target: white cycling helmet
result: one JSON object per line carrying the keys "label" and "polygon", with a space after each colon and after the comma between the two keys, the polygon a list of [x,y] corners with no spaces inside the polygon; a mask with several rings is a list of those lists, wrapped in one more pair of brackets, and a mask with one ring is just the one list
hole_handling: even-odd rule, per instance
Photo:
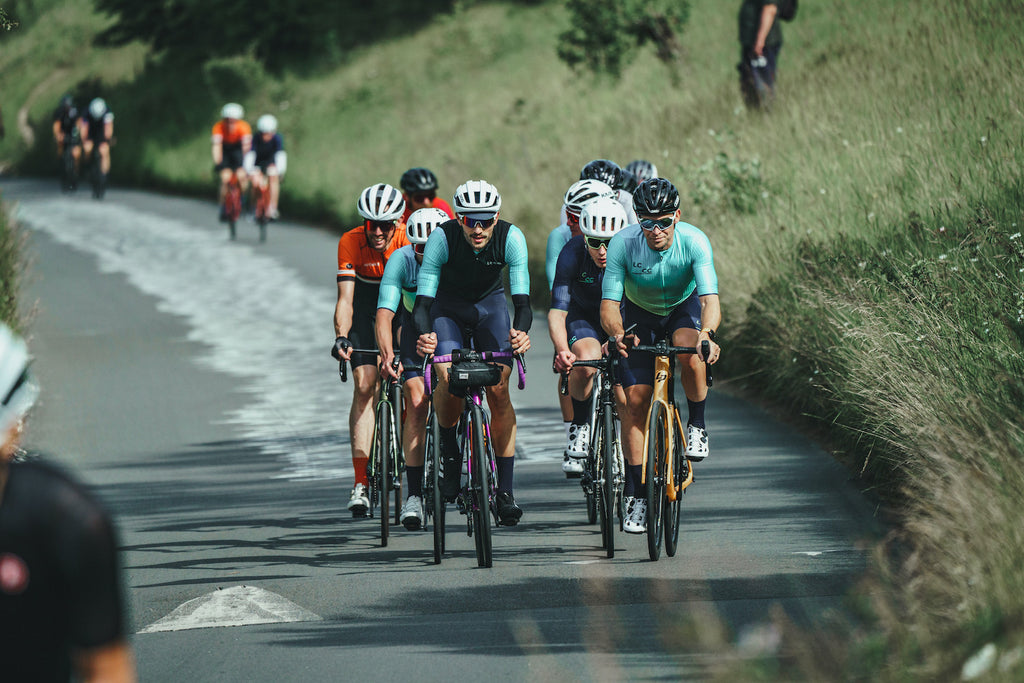
{"label": "white cycling helmet", "polygon": [[409,242],[413,244],[425,244],[431,232],[443,223],[450,219],[447,213],[439,209],[430,207],[416,210],[409,217],[406,224],[406,232]]}
{"label": "white cycling helmet", "polygon": [[93,119],[101,119],[107,111],[106,101],[98,97],[92,100],[89,105],[89,113]]}
{"label": "white cycling helmet", "polygon": [[222,108],[221,113],[221,117],[225,119],[231,119],[240,120],[244,118],[244,110],[241,104],[235,103],[227,103]]}
{"label": "white cycling helmet", "polygon": [[357,203],[358,212],[367,220],[376,221],[390,221],[400,219],[404,213],[405,203],[402,193],[391,185],[384,183],[379,183],[366,188],[361,194]]}
{"label": "white cycling helmet", "polygon": [[616,190],[602,181],[591,179],[583,179],[572,184],[564,196],[564,202],[567,210],[575,214],[579,215],[584,205],[590,201],[600,197],[612,198],[616,196]]}
{"label": "white cycling helmet", "polygon": [[626,212],[621,203],[616,199],[605,197],[600,197],[590,201],[583,207],[580,219],[580,229],[585,236],[590,237],[606,239],[610,238],[627,224]]}
{"label": "white cycling helmet", "polygon": [[5,437],[9,429],[30,410],[38,395],[38,388],[33,379],[29,370],[29,357],[26,343],[5,325],[0,322],[0,400],[0,436]]}
{"label": "white cycling helmet", "polygon": [[658,177],[657,167],[651,162],[643,159],[639,159],[631,162],[624,168],[636,176],[638,184],[643,181]]}
{"label": "white cycling helmet", "polygon": [[260,133],[273,133],[277,131],[278,123],[275,116],[268,114],[263,114],[257,121],[257,128]]}
{"label": "white cycling helmet", "polygon": [[483,180],[470,180],[458,187],[453,197],[454,211],[458,214],[471,214],[475,213],[486,214],[493,214],[499,212],[501,205],[501,198],[496,187]]}

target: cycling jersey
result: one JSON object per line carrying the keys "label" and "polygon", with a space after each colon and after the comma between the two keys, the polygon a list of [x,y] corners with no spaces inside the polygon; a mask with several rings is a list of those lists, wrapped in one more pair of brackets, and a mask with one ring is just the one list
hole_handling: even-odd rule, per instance
{"label": "cycling jersey", "polygon": [[407,238],[404,223],[398,222],[395,227],[390,242],[383,253],[370,247],[367,242],[365,224],[352,229],[343,234],[338,243],[338,281],[356,279],[360,281],[379,285],[384,273],[385,263],[393,252],[409,243]]}
{"label": "cycling jersey", "polygon": [[79,117],[78,111],[76,107],[66,108],[62,106],[58,106],[53,115],[53,122],[60,122],[60,128],[63,132],[65,136],[74,135],[77,130],[77,125]]}
{"label": "cycling jersey", "polygon": [[256,135],[253,140],[252,145],[252,149],[255,154],[255,160],[254,165],[265,173],[270,165],[277,163],[276,158],[277,153],[284,151],[284,145],[282,136],[276,132],[269,140],[265,140],[262,135]]}
{"label": "cycling jersey", "polygon": [[9,464],[8,478],[0,505],[0,644],[4,655],[2,667],[4,680],[17,681],[37,680],[68,681],[71,677],[71,651],[78,649],[91,649],[116,643],[126,637],[115,531],[107,514],[87,491],[55,467],[35,460]]}
{"label": "cycling jersey", "polygon": [[385,265],[383,276],[380,285],[377,307],[387,309],[397,313],[400,302],[404,310],[411,313],[415,300],[417,288],[417,277],[420,266],[416,259],[416,255],[412,245],[407,245],[394,252]]}
{"label": "cycling jersey", "polygon": [[571,229],[564,221],[563,224],[553,230],[549,235],[546,247],[545,268],[549,291],[553,288],[556,271],[556,267],[560,252],[573,235]]}
{"label": "cycling jersey", "polygon": [[[435,197],[431,204],[431,208],[436,208],[445,212],[450,218],[454,219],[456,217],[450,205],[444,200],[439,197]],[[408,194],[403,194],[406,203],[406,207],[402,218],[402,222],[406,222],[414,210],[412,207]]]}
{"label": "cycling jersey", "polygon": [[602,296],[602,282],[604,275],[604,269],[598,266],[588,252],[583,235],[579,235],[568,241],[558,257],[552,292],[551,308],[566,311],[576,307],[583,312],[598,315]]}
{"label": "cycling jersey", "polygon": [[621,302],[623,296],[647,311],[660,316],[668,315],[695,291],[700,296],[718,293],[717,277],[714,269],[711,245],[706,235],[696,227],[680,221],[675,225],[673,240],[668,249],[659,252],[649,248],[640,225],[630,225],[615,235],[609,243],[606,268],[602,289],[602,298]]}
{"label": "cycling jersey", "polygon": [[225,148],[229,148],[236,147],[241,149],[245,141],[252,139],[252,133],[250,125],[246,121],[242,120],[235,121],[230,127],[226,126],[223,119],[216,122],[212,129],[212,142],[215,144],[219,143]]}
{"label": "cycling jersey", "polygon": [[108,110],[100,118],[94,118],[87,112],[81,117],[81,121],[86,130],[85,139],[96,142],[107,142],[106,131],[106,124],[114,122],[114,114]]}
{"label": "cycling jersey", "polygon": [[440,293],[469,301],[479,301],[502,286],[502,270],[509,266],[510,287],[512,296],[529,294],[528,252],[525,237],[519,228],[503,220],[497,221],[492,238],[480,252],[476,252],[464,237],[462,226],[457,220],[445,222],[432,232],[427,242],[419,278],[418,296],[433,297]]}

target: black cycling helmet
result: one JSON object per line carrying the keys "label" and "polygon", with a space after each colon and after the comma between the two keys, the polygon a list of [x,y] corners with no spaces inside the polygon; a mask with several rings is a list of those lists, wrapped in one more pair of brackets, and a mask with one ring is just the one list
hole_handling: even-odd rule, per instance
{"label": "black cycling helmet", "polygon": [[639,216],[661,216],[675,212],[680,207],[680,197],[677,189],[669,180],[662,178],[654,178],[640,182],[633,194],[633,205],[635,213]]}
{"label": "black cycling helmet", "polygon": [[623,169],[622,174],[621,190],[628,193],[633,193],[638,185],[639,181],[638,177],[630,171]]}
{"label": "black cycling helmet", "polygon": [[426,168],[420,167],[415,167],[406,171],[402,176],[400,180],[400,186],[405,193],[410,194],[421,192],[429,192],[436,191],[438,187],[438,182],[436,177],[433,172]]}
{"label": "black cycling helmet", "polygon": [[622,170],[615,162],[605,159],[597,159],[590,162],[583,167],[580,175],[580,179],[595,179],[603,182],[615,189],[621,189],[622,179]]}
{"label": "black cycling helmet", "polygon": [[65,110],[69,110],[73,108],[74,103],[73,98],[71,94],[64,94],[60,101],[60,107]]}

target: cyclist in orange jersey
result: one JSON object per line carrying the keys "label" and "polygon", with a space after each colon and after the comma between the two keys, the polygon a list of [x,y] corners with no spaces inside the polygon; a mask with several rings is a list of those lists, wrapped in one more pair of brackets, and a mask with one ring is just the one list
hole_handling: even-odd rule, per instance
{"label": "cyclist in orange jersey", "polygon": [[[244,109],[239,103],[229,103],[224,105],[221,111],[222,118],[212,128],[212,155],[216,170],[220,178],[220,185],[217,203],[222,206],[226,191],[232,177],[236,175],[243,194],[247,188],[247,176],[244,169],[244,159],[252,145],[252,131],[250,125],[244,119]],[[225,219],[223,212],[220,218]]]}
{"label": "cyclist in orange jersey", "polygon": [[402,221],[407,222],[409,217],[414,211],[424,208],[436,208],[442,210],[451,218],[456,218],[450,205],[443,199],[436,196],[438,185],[437,179],[433,172],[423,167],[415,167],[405,171],[400,180],[400,185],[404,194],[406,206]]}

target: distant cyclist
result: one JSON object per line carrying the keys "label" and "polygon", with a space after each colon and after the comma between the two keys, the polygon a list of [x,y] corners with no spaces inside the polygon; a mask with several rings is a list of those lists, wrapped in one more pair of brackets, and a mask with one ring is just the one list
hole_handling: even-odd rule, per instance
{"label": "distant cyclist", "polygon": [[406,221],[413,212],[425,208],[436,208],[442,210],[450,218],[455,218],[455,214],[450,206],[444,199],[437,197],[438,182],[436,176],[431,170],[421,167],[415,167],[407,170],[400,179],[400,186],[403,192],[406,203],[405,213],[402,220]]}
{"label": "distant cyclist", "polygon": [[387,261],[378,297],[375,327],[377,346],[380,351],[381,372],[385,375],[398,378],[391,367],[396,343],[393,333],[396,313],[400,327],[400,370],[404,379],[405,414],[402,430],[402,442],[408,482],[408,495],[400,515],[400,520],[407,530],[419,529],[423,521],[424,441],[428,404],[425,392],[423,372],[424,357],[416,351],[417,336],[411,318],[417,290],[417,279],[427,239],[433,230],[450,219],[444,211],[436,208],[423,208],[412,213],[406,224],[406,235],[410,244],[395,251]]}
{"label": "distant cyclist", "polygon": [[367,468],[374,424],[373,402],[379,380],[377,353],[354,353],[353,348],[374,349],[376,338],[375,323],[380,287],[387,261],[396,250],[408,244],[404,226],[399,220],[404,211],[405,203],[400,192],[387,183],[378,183],[363,190],[357,202],[357,210],[364,219],[363,224],[348,231],[340,238],[338,248],[338,294],[334,319],[336,337],[331,353],[335,358],[349,362],[352,368],[353,394],[349,415],[350,438],[355,481],[347,507],[355,517],[365,517],[369,507]]}
{"label": "distant cyclist", "polygon": [[[555,350],[554,368],[558,373],[568,373],[575,360],[595,360],[601,357],[601,346],[606,337],[601,326],[600,313],[603,280],[609,242],[626,224],[625,213],[617,200],[609,196],[601,196],[583,205],[580,221],[582,234],[572,238],[561,251],[558,259],[552,294],[552,304],[548,315],[549,331]],[[571,420],[562,468],[567,475],[582,474],[590,440],[590,408],[593,368],[579,368],[569,374],[569,395],[571,399]]]}
{"label": "distant cyclist", "polygon": [[596,159],[584,165],[580,175],[581,179],[590,178],[602,181],[616,190],[618,194],[618,198],[627,215],[628,224],[635,224],[637,220],[632,201],[632,194],[624,189],[622,169],[613,161],[606,159]]}
{"label": "distant cyclist", "polygon": [[721,354],[714,335],[722,320],[711,243],[701,230],[680,220],[680,199],[676,187],[667,179],[657,178],[640,183],[633,197],[640,223],[623,229],[610,242],[602,288],[601,321],[604,330],[613,337],[623,358],[619,377],[625,391],[626,409],[621,414],[623,451],[627,462],[627,477],[624,488],[626,511],[622,529],[632,534],[646,531],[646,498],[640,496],[645,422],[653,391],[653,355],[630,351],[623,337],[625,326],[636,324],[634,341],[647,345],[667,337],[673,346],[700,347],[702,341],[710,341],[710,353],[706,359],[697,354],[680,356],[681,381],[687,398],[689,417],[686,429],[686,458],[698,462],[709,454],[705,421],[706,381],[704,363],[714,364]]}
{"label": "distant cyclist", "polygon": [[287,170],[287,154],[284,148],[283,138],[278,131],[278,121],[273,115],[263,114],[257,121],[257,134],[253,139],[252,148],[244,157],[244,169],[251,177],[254,187],[263,188],[265,184],[269,184],[270,196],[268,217],[276,220],[279,216],[278,206],[280,190],[280,182]]}
{"label": "distant cyclist", "polygon": [[244,120],[244,108],[238,103],[228,103],[222,107],[221,118],[212,128],[212,158],[220,180],[218,203],[221,208],[221,221],[227,220],[224,210],[224,198],[229,184],[233,176],[236,176],[243,194],[248,186],[247,176],[244,169],[244,159],[252,145],[252,132],[249,123]]}
{"label": "distant cyclist", "polygon": [[85,159],[89,160],[95,152],[100,155],[100,172],[104,177],[109,174],[111,165],[111,155],[110,146],[114,133],[114,116],[104,99],[97,97],[91,101],[86,112],[79,120],[79,125]]}
{"label": "distant cyclist", "polygon": [[[532,323],[529,292],[528,254],[525,236],[518,227],[500,219],[501,197],[494,185],[482,180],[470,180],[455,191],[454,206],[458,219],[443,223],[428,239],[419,278],[413,317],[418,334],[417,351],[445,356],[457,348],[524,353],[531,347],[528,332]],[[516,420],[509,393],[512,360],[503,363],[502,383],[486,389],[497,471],[496,510],[500,525],[515,526],[523,513],[514,499],[513,484]],[[451,501],[458,495],[462,463],[456,440],[456,428],[463,406],[462,399],[449,394],[446,366],[438,366],[438,384],[432,395],[440,431],[443,460],[443,494]],[[510,322],[501,275],[508,269],[515,318]]]}
{"label": "distant cyclist", "polygon": [[633,174],[637,179],[637,183],[659,177],[657,168],[652,162],[642,159],[638,159],[627,164],[624,170]]}
{"label": "distant cyclist", "polygon": [[58,159],[63,158],[65,147],[70,147],[73,160],[75,178],[78,174],[81,156],[81,136],[78,124],[80,116],[77,108],[74,103],[72,96],[68,94],[63,96],[53,114],[52,121],[52,131]]}

